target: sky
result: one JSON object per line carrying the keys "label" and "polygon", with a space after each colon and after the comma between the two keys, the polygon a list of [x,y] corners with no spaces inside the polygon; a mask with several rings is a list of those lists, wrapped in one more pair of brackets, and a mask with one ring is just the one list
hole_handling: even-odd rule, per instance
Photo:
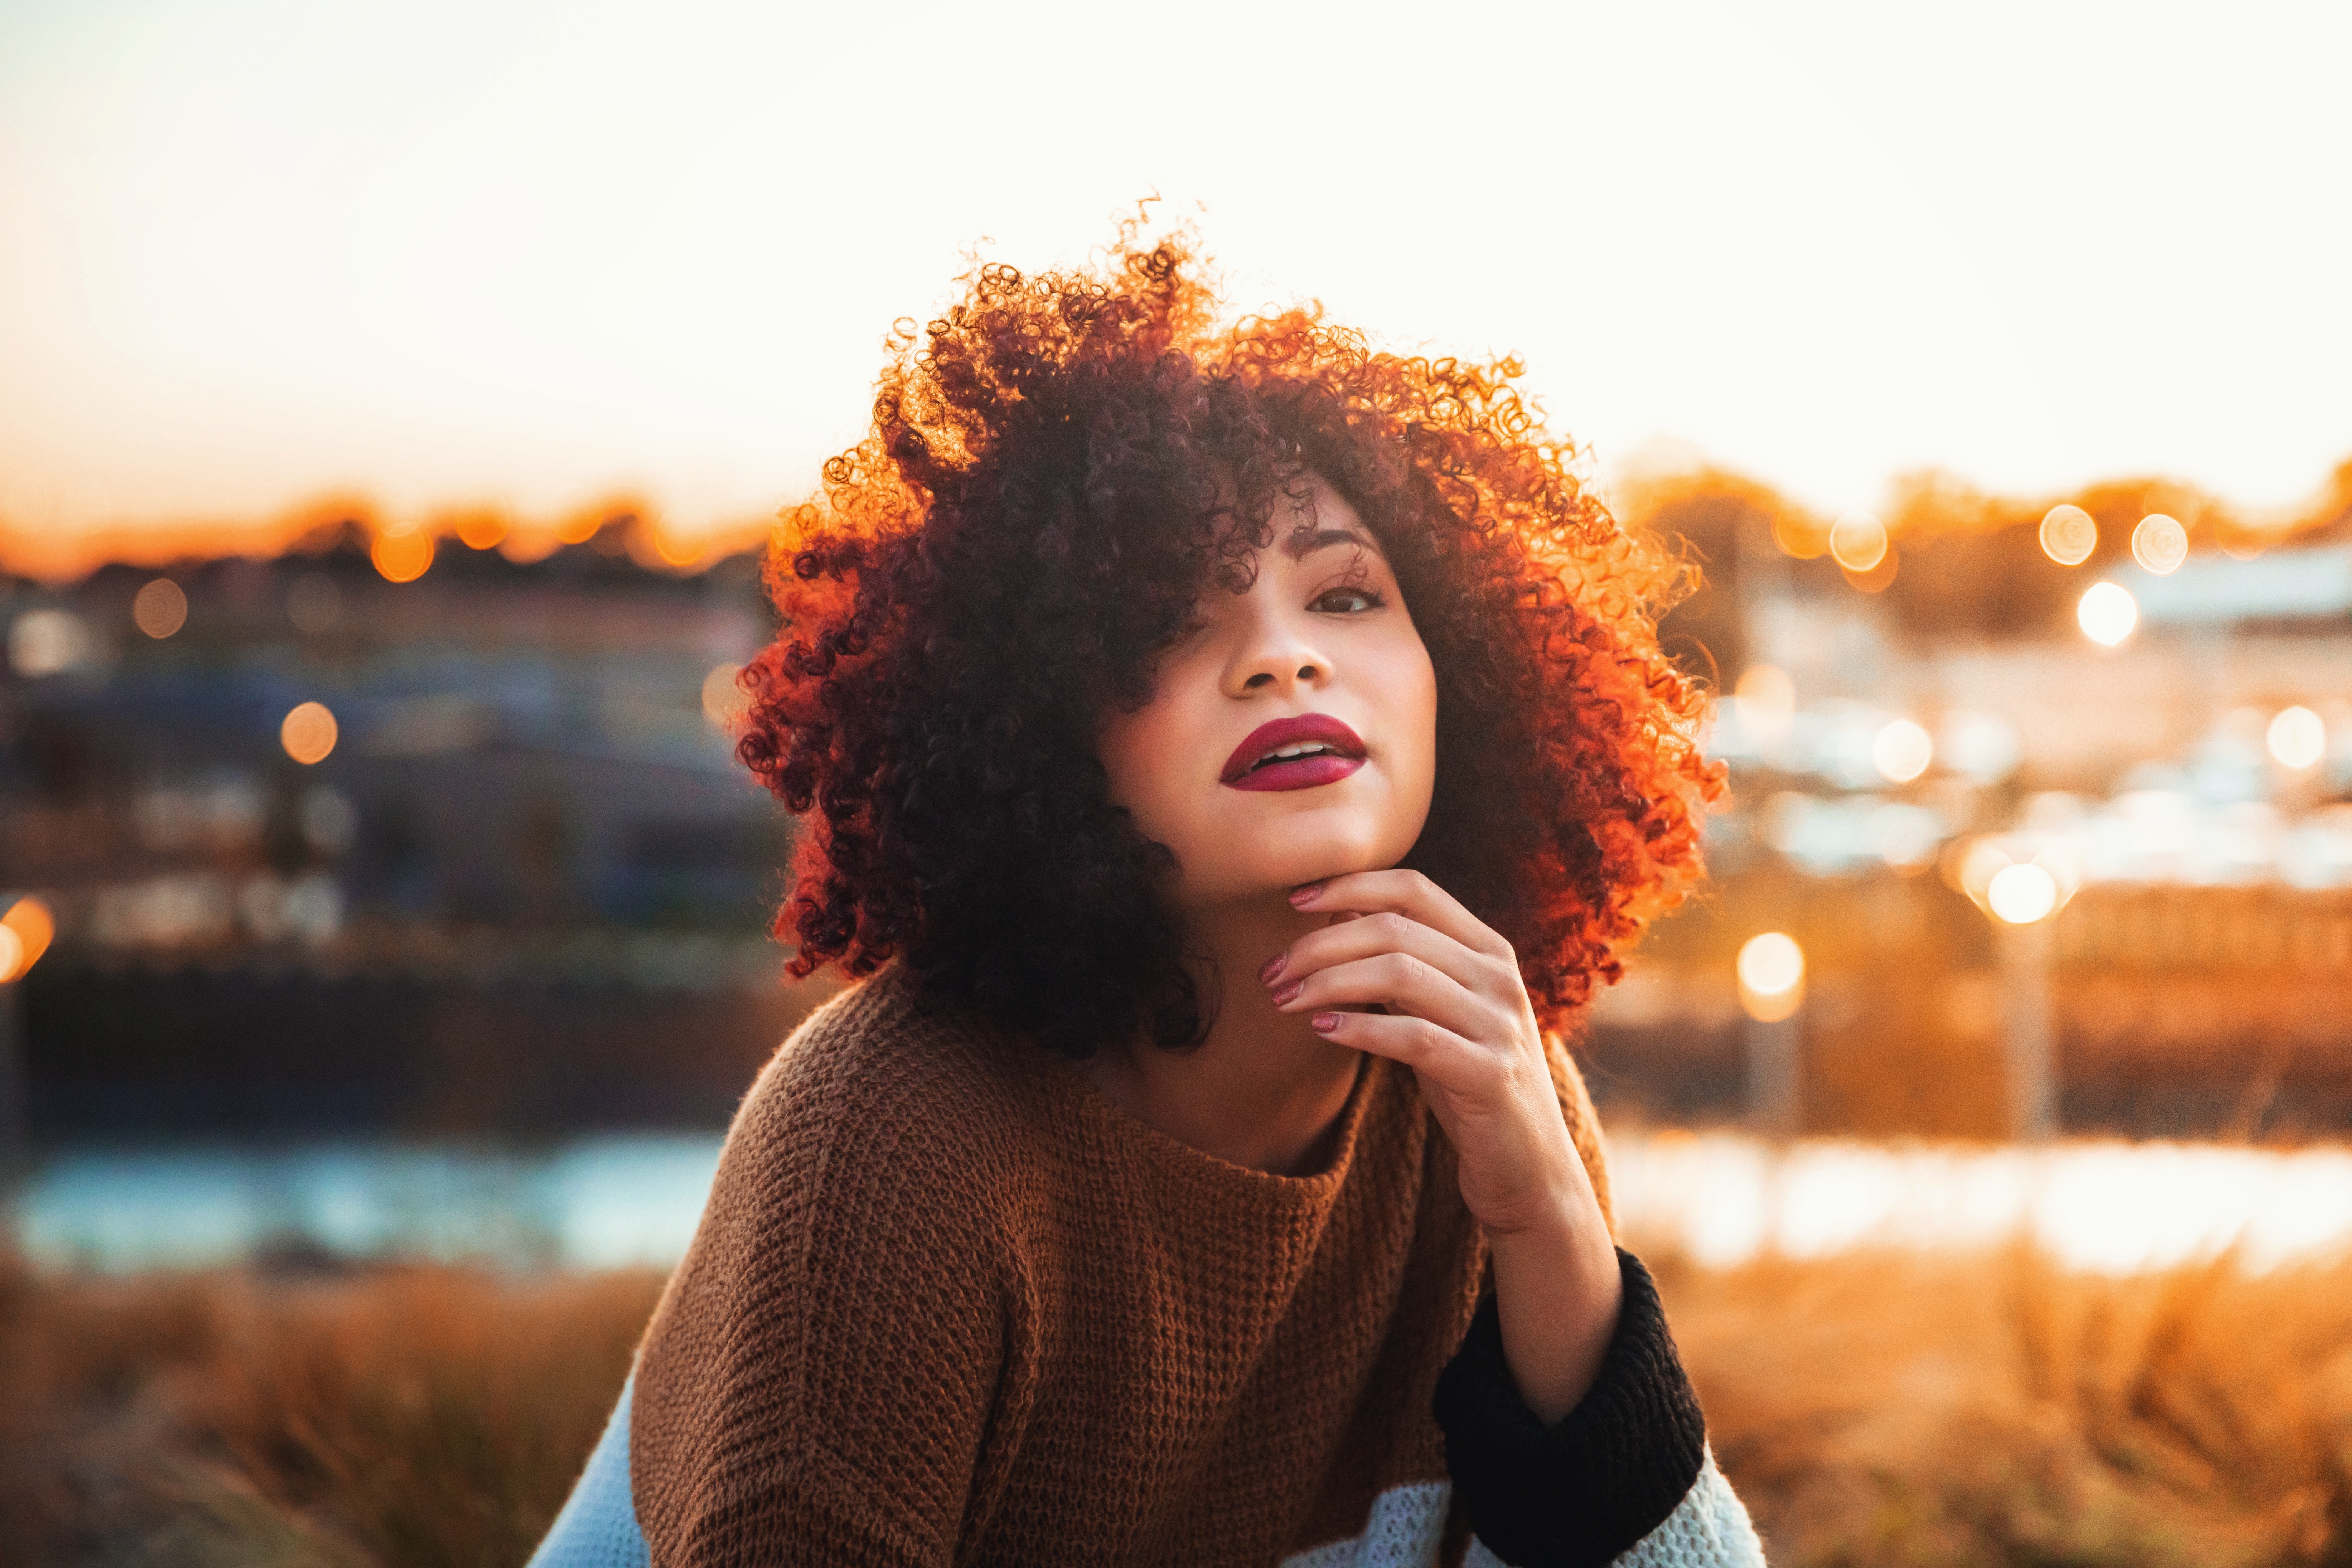
{"label": "sky", "polygon": [[1188,6],[603,5],[599,0],[0,0],[0,542],[142,537],[282,513],[325,494],[372,496],[391,517],[481,504],[547,515],[633,490],[684,531],[757,521],[808,491],[821,458],[856,439],[891,321],[936,310],[973,252],[1026,268],[1079,262],[1147,193],[1196,222],[1239,310],[1318,299],[1391,347],[1521,355],[1555,425],[1588,446],[1599,477],[1706,459],[1756,477],[1826,512],[1874,504],[1899,473],[1934,466],[1990,489],[2030,496],[2137,473],[2187,479],[2249,509],[2291,505],[2352,453],[2352,134],[2339,100],[2352,7],[2011,3],[1344,7],[1204,0]]}

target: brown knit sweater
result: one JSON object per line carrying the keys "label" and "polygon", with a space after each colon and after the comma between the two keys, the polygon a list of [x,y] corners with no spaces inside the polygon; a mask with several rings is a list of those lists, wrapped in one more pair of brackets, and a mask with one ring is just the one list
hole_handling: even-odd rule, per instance
{"label": "brown knit sweater", "polygon": [[[659,1304],[640,1352],[625,1441],[634,1510],[655,1564],[1159,1563],[1259,1564],[1361,1533],[1381,1494],[1449,1480],[1433,1397],[1478,1304],[1486,1248],[1459,1196],[1452,1154],[1405,1068],[1368,1057],[1324,1172],[1291,1179],[1231,1165],[1155,1132],[1095,1093],[1065,1061],[971,1020],[926,1015],[887,971],[810,1018],[763,1072],[736,1118],[698,1233]],[[1598,1129],[1576,1069],[1554,1051],[1561,1106],[1606,1207]],[[1472,1531],[1457,1498],[1435,1557],[1458,1563]]]}

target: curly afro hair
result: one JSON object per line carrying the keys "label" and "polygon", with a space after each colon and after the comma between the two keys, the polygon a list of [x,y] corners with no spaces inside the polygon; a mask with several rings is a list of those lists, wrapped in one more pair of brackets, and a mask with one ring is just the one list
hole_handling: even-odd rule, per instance
{"label": "curly afro hair", "polygon": [[1351,502],[1390,560],[1438,677],[1438,760],[1428,826],[1408,859],[1510,941],[1547,1025],[1569,1022],[1651,916],[1676,902],[1699,874],[1698,812],[1723,786],[1696,744],[1705,694],[1659,652],[1654,623],[1692,584],[1685,563],[1621,528],[1576,477],[1574,445],[1550,435],[1516,384],[1522,366],[1379,353],[1314,306],[1223,325],[1188,237],[1143,239],[1132,225],[1090,269],[1034,276],[978,265],[940,320],[894,328],[867,437],[825,465],[821,496],[785,513],[767,570],[782,629],[742,677],[752,701],[739,754],[804,824],[779,935],[797,942],[796,976],[833,962],[859,977],[896,956],[925,1005],[972,1009],[1073,1058],[1139,1037],[1179,1048],[1205,1033],[1203,1007],[1161,889],[1175,859],[1112,804],[1095,745],[1102,715],[1150,700],[1156,656],[1189,624],[1200,594],[1246,588],[1279,496],[1317,474]]}

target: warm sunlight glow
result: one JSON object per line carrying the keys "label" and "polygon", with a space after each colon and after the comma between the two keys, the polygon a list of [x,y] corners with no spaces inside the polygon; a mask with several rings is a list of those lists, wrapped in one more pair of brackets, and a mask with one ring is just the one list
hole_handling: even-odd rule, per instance
{"label": "warm sunlight glow", "polygon": [[2138,617],[2138,605],[2127,590],[2111,582],[2099,582],[2084,592],[2078,603],[2077,622],[2087,637],[2104,647],[2115,647],[2131,635]]}
{"label": "warm sunlight glow", "polygon": [[2079,565],[2090,557],[2096,546],[2098,534],[2095,521],[2085,510],[2068,502],[2053,507],[2042,521],[2039,537],[2042,549],[2052,561],[2069,567]]}
{"label": "warm sunlight glow", "polygon": [[290,710],[281,724],[280,740],[289,757],[308,766],[322,761],[334,750],[340,731],[333,714],[323,703],[308,700]]}
{"label": "warm sunlight glow", "polygon": [[387,580],[399,584],[421,578],[433,563],[436,543],[431,533],[420,530],[378,534],[371,548],[371,557],[378,572]]}
{"label": "warm sunlight glow", "polygon": [[2188,541],[2185,529],[2177,520],[2164,513],[2153,513],[2144,518],[2135,530],[2130,542],[2134,558],[2145,570],[2158,575],[2168,575],[2179,568],[2188,554]]}
{"label": "warm sunlight glow", "polygon": [[1742,1004],[1751,1017],[1771,1023],[1790,1016],[1801,1003],[1806,963],[1800,945],[1784,932],[1769,931],[1750,938],[1740,949],[1736,963]]}
{"label": "warm sunlight glow", "polygon": [[1925,728],[1910,719],[1895,719],[1882,728],[1874,738],[1872,750],[1873,762],[1878,772],[1892,783],[1906,783],[1916,778],[1926,771],[1933,758],[1933,741]]}
{"label": "warm sunlight glow", "polygon": [[188,605],[184,591],[169,578],[157,578],[142,586],[133,599],[132,616],[140,630],[151,638],[159,640],[170,637],[184,626],[187,616]]}
{"label": "warm sunlight glow", "polygon": [[2008,865],[1991,876],[1986,889],[1986,905],[2002,921],[2016,925],[2030,924],[2048,917],[2058,906],[2060,890],[2056,879],[2049,870],[2038,864],[2030,862]]}
{"label": "warm sunlight glow", "polygon": [[2291,706],[2275,714],[2267,729],[2267,744],[2270,754],[2284,767],[2300,772],[2315,766],[2326,754],[2326,739],[2324,722],[2315,711],[2301,706]]}
{"label": "warm sunlight glow", "polygon": [[1830,531],[1829,542],[1830,552],[1839,564],[1852,574],[1869,574],[1885,559],[1890,544],[1885,525],[1874,515],[1852,511],[1838,518]]}

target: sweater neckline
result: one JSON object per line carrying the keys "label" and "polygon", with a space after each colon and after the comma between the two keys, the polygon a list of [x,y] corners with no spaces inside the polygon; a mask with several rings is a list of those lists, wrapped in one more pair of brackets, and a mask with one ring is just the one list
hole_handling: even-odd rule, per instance
{"label": "sweater neckline", "polygon": [[1323,1167],[1305,1174],[1286,1175],[1245,1166],[1196,1148],[1145,1122],[1105,1095],[1069,1061],[1031,1047],[1050,1100],[1073,1120],[1089,1143],[1139,1163],[1160,1178],[1234,1201],[1266,1203],[1309,1211],[1326,1207],[1345,1184],[1381,1076],[1390,1068],[1384,1059],[1368,1056],[1360,1066],[1337,1120],[1337,1132]]}

